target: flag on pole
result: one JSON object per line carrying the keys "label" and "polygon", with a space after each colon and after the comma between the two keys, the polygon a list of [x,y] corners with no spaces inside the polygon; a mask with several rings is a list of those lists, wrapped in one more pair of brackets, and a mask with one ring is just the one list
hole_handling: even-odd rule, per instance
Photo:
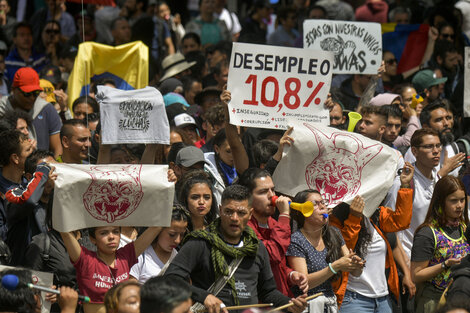
{"label": "flag on pole", "polygon": [[115,81],[117,89],[130,90],[143,88],[148,85],[148,47],[140,41],[137,41],[115,47],[93,42],[85,42],[80,44],[74,66],[68,82],[68,99],[70,109],[73,102],[78,97],[89,93],[90,81],[105,78],[111,78]]}
{"label": "flag on pole", "polygon": [[137,165],[133,164],[117,165],[88,165],[66,164],[54,164],[58,176],[55,182],[53,209],[53,228],[59,231],[66,232],[90,227],[107,226],[169,226],[171,222],[171,216],[174,193],[174,183],[168,182],[167,175],[168,165]]}

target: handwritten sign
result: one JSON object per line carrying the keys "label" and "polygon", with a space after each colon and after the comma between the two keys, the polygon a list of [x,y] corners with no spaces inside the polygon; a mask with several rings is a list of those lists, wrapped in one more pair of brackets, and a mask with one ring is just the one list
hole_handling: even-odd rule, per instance
{"label": "handwritten sign", "polygon": [[333,56],[330,52],[318,51],[313,54],[310,50],[302,49],[259,45],[240,43],[234,43],[233,46],[228,79],[228,89],[232,94],[232,100],[229,105],[230,123],[235,125],[276,129],[287,129],[289,121],[300,120],[317,124],[329,125],[329,112],[323,105],[327,97],[331,82]]}
{"label": "handwritten sign", "polygon": [[377,23],[336,21],[324,20],[305,20],[303,25],[304,33],[304,48],[319,50],[330,51],[334,53],[334,58],[333,73],[338,74],[376,74],[381,63],[382,55],[382,43],[381,26]]}
{"label": "handwritten sign", "polygon": [[136,90],[121,90],[104,86],[98,86],[97,100],[100,104],[100,112],[102,127],[102,144],[148,143],[169,144],[169,124],[162,95],[158,90],[152,87],[148,87]]}
{"label": "handwritten sign", "polygon": [[465,60],[464,81],[464,116],[466,117],[470,117],[470,47],[465,47]]}

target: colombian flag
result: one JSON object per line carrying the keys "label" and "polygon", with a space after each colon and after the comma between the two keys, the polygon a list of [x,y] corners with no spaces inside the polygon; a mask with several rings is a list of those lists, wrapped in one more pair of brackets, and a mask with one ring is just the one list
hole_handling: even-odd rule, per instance
{"label": "colombian flag", "polygon": [[411,24],[407,25],[403,24],[382,24],[383,38],[382,37],[383,47],[383,51],[387,50],[393,52],[398,61],[399,61],[397,71],[401,73],[420,65],[422,59],[425,52],[428,41],[428,37],[429,25],[425,24]]}
{"label": "colombian flag", "polygon": [[91,42],[84,42],[79,45],[78,53],[74,63],[73,69],[68,81],[68,100],[70,109],[73,102],[78,97],[89,93],[90,81],[103,78],[112,78],[116,83],[117,88],[124,90],[140,89],[148,86],[148,47],[140,41],[137,41],[115,47]]}

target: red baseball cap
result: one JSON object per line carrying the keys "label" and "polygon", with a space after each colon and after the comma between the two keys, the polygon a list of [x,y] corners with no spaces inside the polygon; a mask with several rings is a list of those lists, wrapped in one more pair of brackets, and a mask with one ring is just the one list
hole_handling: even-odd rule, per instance
{"label": "red baseball cap", "polygon": [[30,92],[38,90],[44,90],[40,86],[39,80],[39,76],[33,68],[29,67],[22,67],[15,73],[12,86],[14,87],[18,87],[24,92]]}

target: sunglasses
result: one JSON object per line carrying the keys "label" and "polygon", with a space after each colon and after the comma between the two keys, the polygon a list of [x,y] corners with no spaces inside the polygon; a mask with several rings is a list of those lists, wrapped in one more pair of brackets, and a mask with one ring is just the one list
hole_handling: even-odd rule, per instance
{"label": "sunglasses", "polygon": [[60,33],[60,31],[56,29],[49,29],[45,30],[45,33],[49,35],[56,35]]}
{"label": "sunglasses", "polygon": [[396,59],[391,59],[383,61],[388,65],[390,65],[397,64],[398,62],[398,60]]}
{"label": "sunglasses", "polygon": [[441,34],[443,38],[448,39],[452,39],[452,41],[455,37],[455,35],[451,34]]}
{"label": "sunglasses", "polygon": [[38,97],[41,92],[42,91],[38,90],[30,92],[25,92],[20,89],[20,90],[23,95],[23,96],[28,98],[32,96],[36,98],[37,97]]}

